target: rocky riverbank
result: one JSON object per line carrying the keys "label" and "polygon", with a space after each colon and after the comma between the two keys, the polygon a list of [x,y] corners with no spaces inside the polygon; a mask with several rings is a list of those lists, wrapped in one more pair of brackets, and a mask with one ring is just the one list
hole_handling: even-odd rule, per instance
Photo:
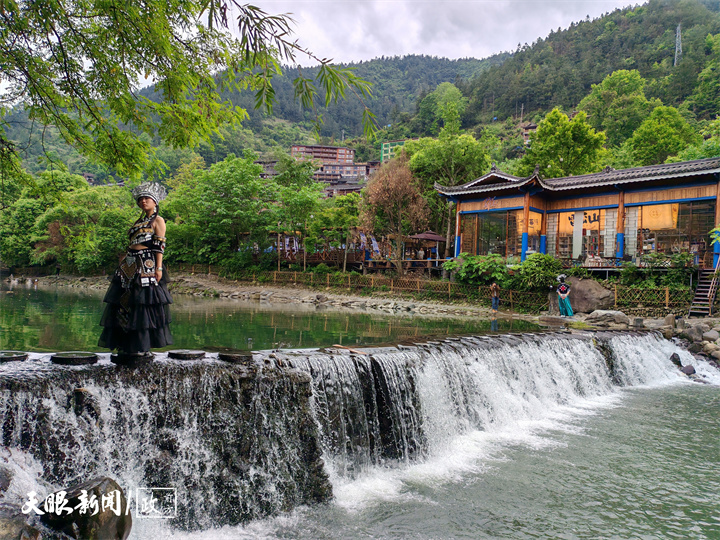
{"label": "rocky riverbank", "polygon": [[[312,304],[326,308],[348,309],[355,310],[439,317],[477,317],[490,318],[491,312],[489,308],[468,303],[450,303],[408,300],[388,292],[381,292],[371,297],[340,293],[335,289],[311,290],[298,285],[291,285],[284,287],[245,283],[230,280],[210,275],[200,275],[181,274],[172,277],[168,287],[172,294],[181,294],[202,297],[212,297],[284,304]],[[106,276],[82,277],[62,275],[36,278],[33,284],[44,288],[57,286],[78,289],[103,291],[107,288],[110,278]],[[513,313],[514,317],[536,322],[536,316]]]}

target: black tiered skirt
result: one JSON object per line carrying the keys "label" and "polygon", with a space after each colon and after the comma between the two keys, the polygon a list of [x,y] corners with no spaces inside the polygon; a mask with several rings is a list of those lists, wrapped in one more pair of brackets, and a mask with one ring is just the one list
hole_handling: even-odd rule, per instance
{"label": "black tiered skirt", "polygon": [[[116,273],[104,298],[106,305],[100,324],[103,328],[98,344],[101,347],[126,353],[138,353],[147,352],[154,348],[160,348],[172,344],[173,340],[169,327],[171,320],[169,305],[173,302],[167,287],[167,280],[165,271],[158,284],[151,284],[143,287],[140,282],[140,276],[136,275],[131,281],[129,289],[123,289],[121,277]],[[123,299],[123,293],[127,293],[127,297]]]}

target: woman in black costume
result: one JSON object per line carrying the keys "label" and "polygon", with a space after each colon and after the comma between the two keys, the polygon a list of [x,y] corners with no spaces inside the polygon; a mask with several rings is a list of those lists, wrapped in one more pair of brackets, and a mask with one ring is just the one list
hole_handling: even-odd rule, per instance
{"label": "woman in black costume", "polygon": [[145,355],[153,348],[163,347],[173,343],[169,328],[170,318],[169,305],[173,302],[167,288],[167,278],[163,264],[166,224],[158,214],[158,202],[165,198],[165,189],[158,183],[143,183],[132,191],[133,195],[143,214],[133,225],[129,232],[129,246],[127,252],[123,255],[104,299],[107,304],[100,323],[104,327],[98,343],[100,347],[117,350],[123,355]]}

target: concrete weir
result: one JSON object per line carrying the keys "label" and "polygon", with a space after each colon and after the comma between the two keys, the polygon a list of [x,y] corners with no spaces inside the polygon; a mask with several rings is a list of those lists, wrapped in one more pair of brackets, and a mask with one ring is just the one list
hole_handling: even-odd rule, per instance
{"label": "concrete weir", "polygon": [[[113,364],[108,354],[100,354],[96,365],[56,365],[46,355],[30,353],[27,361],[0,362],[0,433],[8,467],[18,478],[36,470],[35,489],[41,494],[97,476],[107,476],[128,490],[149,485],[176,489],[177,513],[170,523],[179,529],[196,530],[240,523],[332,498],[331,477],[354,477],[371,468],[422,460],[469,430],[491,430],[504,423],[533,418],[546,410],[576,399],[610,394],[618,387],[685,377],[669,359],[674,352],[685,366],[694,357],[655,332],[548,332],[538,333],[458,337],[379,348],[282,350],[241,353],[207,353],[194,360],[190,354],[155,353],[153,360],[131,367]],[[10,485],[5,498],[19,490]]]}

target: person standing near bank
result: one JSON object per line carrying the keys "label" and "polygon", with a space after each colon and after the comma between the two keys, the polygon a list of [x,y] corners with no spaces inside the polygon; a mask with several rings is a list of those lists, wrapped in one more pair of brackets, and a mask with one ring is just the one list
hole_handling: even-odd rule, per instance
{"label": "person standing near bank", "polygon": [[493,314],[497,314],[499,307],[499,303],[500,299],[499,295],[500,293],[500,289],[499,285],[495,282],[493,282],[490,287],[491,299],[491,308]]}
{"label": "person standing near bank", "polygon": [[129,247],[121,259],[104,299],[107,304],[100,323],[103,328],[98,345],[126,355],[144,356],[153,348],[163,347],[174,343],[169,328],[171,320],[169,309],[172,299],[167,289],[167,273],[163,265],[166,226],[163,218],[158,215],[159,208],[158,203],[166,197],[166,190],[158,183],[147,182],[136,187],[132,192],[138,206],[144,212],[129,230]]}
{"label": "person standing near bank", "polygon": [[569,299],[570,287],[565,281],[566,275],[562,274],[557,279],[559,283],[557,289],[559,310],[562,317],[572,317],[574,314]]}

